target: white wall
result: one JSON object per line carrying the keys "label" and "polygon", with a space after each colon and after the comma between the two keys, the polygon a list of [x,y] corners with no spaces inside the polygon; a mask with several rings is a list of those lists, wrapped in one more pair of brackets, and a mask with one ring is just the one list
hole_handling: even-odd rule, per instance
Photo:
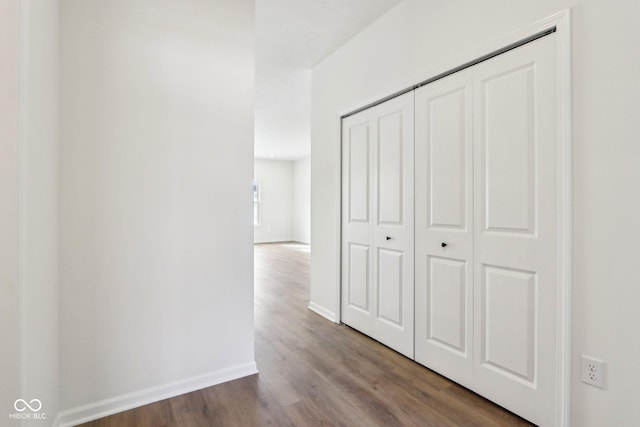
{"label": "white wall", "polygon": [[183,0],[62,0],[60,10],[61,73],[60,204],[60,361],[62,422],[67,422],[136,405],[254,372],[251,186],[253,170],[254,0]]}
{"label": "white wall", "polygon": [[291,241],[293,237],[293,190],[294,186],[293,161],[255,159],[254,170],[254,177],[259,181],[260,191],[260,224],[254,227],[254,243]]}
{"label": "white wall", "polygon": [[[288,64],[280,64],[258,57],[256,67],[255,135],[255,157],[268,159],[273,154],[279,159],[294,160],[309,155],[310,127],[310,105],[311,73],[308,68],[294,67]],[[269,7],[269,1],[262,1],[262,8]]]}
{"label": "white wall", "polygon": [[[636,144],[640,130],[640,58],[638,47],[637,17],[640,13],[640,2],[633,0],[544,0],[533,2],[515,2],[507,0],[469,1],[423,0],[405,0],[312,70],[311,145],[312,173],[312,227],[313,253],[311,265],[311,304],[328,314],[337,312],[339,197],[339,124],[335,116],[363,102],[385,95],[442,64],[565,8],[573,8],[574,172],[574,215],[573,384],[572,413],[574,426],[634,425],[640,417],[640,406],[636,402],[640,352],[640,320],[637,308],[640,295],[636,268],[640,230],[640,187],[634,184],[640,180],[640,144]],[[579,382],[579,357],[583,352],[608,362],[608,387],[603,391]]]}
{"label": "white wall", "polygon": [[299,242],[310,244],[310,229],[311,225],[310,218],[311,199],[310,192],[311,188],[310,177],[310,158],[307,157],[294,162],[293,179],[293,240]]}
{"label": "white wall", "polygon": [[[0,408],[11,408],[15,400],[19,397],[18,316],[18,143],[18,74],[19,30],[19,0],[1,0],[0,5],[0,219],[0,343],[0,376],[2,383],[0,390]],[[2,416],[7,416],[3,409]]]}

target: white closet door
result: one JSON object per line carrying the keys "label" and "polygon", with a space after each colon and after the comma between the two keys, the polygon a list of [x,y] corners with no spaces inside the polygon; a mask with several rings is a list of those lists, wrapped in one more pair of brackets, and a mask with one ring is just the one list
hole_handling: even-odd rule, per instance
{"label": "white closet door", "polygon": [[498,56],[474,67],[474,121],[475,225],[474,244],[475,270],[474,274],[475,296],[474,390],[541,426],[553,426],[555,410],[557,283],[556,136],[555,37],[549,36]]}
{"label": "white closet door", "polygon": [[413,162],[414,132],[413,91],[346,118],[342,123],[343,164],[342,183],[342,321],[405,355],[413,359],[414,319],[413,262],[413,220],[414,210]]}
{"label": "white closet door", "polygon": [[373,334],[373,302],[372,289],[373,267],[373,238],[372,231],[374,222],[371,195],[373,175],[372,170],[372,141],[373,125],[368,111],[344,119],[342,126],[342,248],[342,270],[341,274],[342,298],[342,321],[368,335]]}
{"label": "white closet door", "polygon": [[466,386],[471,387],[473,323],[473,221],[472,124],[472,78],[470,70],[465,70],[420,88],[415,93],[416,131],[415,184],[416,188],[415,295],[416,324],[415,353],[416,361]]}

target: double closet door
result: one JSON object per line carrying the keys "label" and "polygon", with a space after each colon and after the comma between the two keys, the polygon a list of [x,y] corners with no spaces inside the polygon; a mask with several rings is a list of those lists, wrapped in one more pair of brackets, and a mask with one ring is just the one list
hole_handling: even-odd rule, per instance
{"label": "double closet door", "polygon": [[414,104],[413,93],[408,93],[344,119],[342,125],[342,161],[343,167],[342,190],[342,321],[410,358],[414,358],[414,204]]}
{"label": "double closet door", "polygon": [[[408,343],[407,332],[414,326],[411,342],[399,352],[469,388],[541,426],[555,425],[556,401],[557,296],[557,140],[554,36],[547,36],[426,85],[402,96],[343,120],[343,226],[342,309],[343,321],[395,349],[395,341],[371,328],[366,330],[353,322],[356,312],[367,319],[367,324],[390,323],[380,308],[393,306],[399,338]],[[387,258],[387,249],[376,233],[381,221],[378,197],[387,175],[379,175],[380,152],[376,145],[382,141],[375,124],[386,118],[387,105],[405,103],[404,116],[414,107],[414,128],[404,130],[402,147],[409,150],[411,135],[415,146],[410,161],[394,157],[393,177],[402,171],[404,201],[396,204],[415,212],[415,221],[409,224],[410,215],[402,216],[404,236],[392,250],[395,258]],[[397,274],[393,289],[380,280],[380,271],[390,271],[390,265]],[[372,235],[372,240],[354,240],[354,219],[360,221],[359,235]],[[366,169],[368,179],[357,178],[354,172]],[[413,266],[406,259],[413,250]],[[390,304],[384,299],[393,294]]]}

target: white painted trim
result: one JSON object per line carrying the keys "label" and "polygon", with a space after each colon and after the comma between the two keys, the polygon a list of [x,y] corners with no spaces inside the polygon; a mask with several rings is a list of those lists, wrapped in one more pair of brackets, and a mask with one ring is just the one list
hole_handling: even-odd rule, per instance
{"label": "white painted trim", "polygon": [[17,150],[18,162],[18,243],[18,275],[17,279],[18,311],[18,369],[19,393],[23,396],[31,395],[28,389],[28,356],[27,322],[28,316],[27,291],[28,277],[27,250],[27,211],[28,143],[28,107],[29,93],[28,89],[29,63],[29,26],[30,22],[29,11],[29,2],[21,1],[19,7],[19,13],[18,102],[18,146]]}
{"label": "white painted trim", "polygon": [[557,381],[556,398],[558,405],[555,424],[561,427],[571,426],[571,390],[572,326],[573,260],[573,127],[572,84],[572,34],[570,10],[565,10],[555,15],[557,46],[557,112],[558,167],[557,171],[558,183],[557,205],[558,213],[558,271],[557,281],[558,285],[557,330],[557,368],[556,377]]}
{"label": "white painted trim", "polygon": [[[556,375],[557,382],[556,395],[557,406],[555,425],[559,427],[569,427],[571,423],[571,371],[572,291],[573,287],[572,276],[573,185],[572,138],[572,88],[571,11],[566,9],[515,32],[486,44],[482,48],[471,51],[438,65],[429,71],[364,100],[336,114],[339,130],[343,117],[354,111],[412,87],[416,84],[427,80],[463,64],[467,63],[549,29],[555,27],[557,40],[556,51],[557,83],[558,87],[558,108],[557,113],[559,162],[558,163],[558,246],[557,250],[558,284]],[[340,297],[341,293],[341,230],[339,225],[337,229],[338,249],[338,278],[336,282],[337,302],[337,312],[341,311]],[[336,184],[340,202],[337,217],[339,224],[342,212],[341,206],[342,170],[340,148],[339,177]],[[342,143],[340,133],[337,138],[340,147]]]}
{"label": "white painted trim", "polygon": [[255,360],[247,363],[170,383],[95,402],[60,412],[53,423],[53,427],[69,427],[101,418],[117,413],[176,396],[205,388],[258,373]]}
{"label": "white painted trim", "polygon": [[338,238],[336,242],[335,255],[336,253],[337,262],[336,283],[338,284],[336,294],[335,323],[341,323],[342,307],[342,291],[341,287],[342,275],[342,166],[342,154],[343,150],[342,143],[342,117],[338,116],[336,121],[333,122],[338,124],[336,130],[338,144],[336,156],[337,156],[337,166],[338,164],[336,181],[338,184],[338,200],[335,218],[337,222],[336,227],[338,231]]}
{"label": "white painted trim", "polygon": [[310,302],[308,306],[308,309],[321,316],[335,323],[339,323],[339,319],[337,319],[336,314],[333,312],[315,303],[311,302]]}

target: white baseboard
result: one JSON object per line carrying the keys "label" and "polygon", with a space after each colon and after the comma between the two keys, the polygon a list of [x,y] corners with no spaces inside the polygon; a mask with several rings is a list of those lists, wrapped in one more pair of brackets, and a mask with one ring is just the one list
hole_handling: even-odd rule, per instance
{"label": "white baseboard", "polygon": [[308,306],[308,309],[318,314],[335,323],[339,323],[337,320],[336,314],[333,312],[315,303],[311,302],[310,302]]}
{"label": "white baseboard", "polygon": [[53,427],[70,427],[155,402],[215,385],[257,373],[256,363],[253,361],[248,363],[197,376],[174,382],[103,400],[60,412],[53,423]]}

